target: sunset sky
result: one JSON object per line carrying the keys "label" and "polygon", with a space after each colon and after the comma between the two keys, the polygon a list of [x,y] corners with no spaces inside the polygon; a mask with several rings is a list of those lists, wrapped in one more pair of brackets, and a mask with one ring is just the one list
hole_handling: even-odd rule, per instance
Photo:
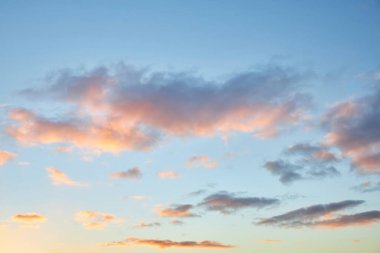
{"label": "sunset sky", "polygon": [[44,1],[0,0],[0,253],[150,253],[157,252],[306,253],[380,253],[380,2],[376,0],[323,0],[319,1],[261,0],[138,0]]}

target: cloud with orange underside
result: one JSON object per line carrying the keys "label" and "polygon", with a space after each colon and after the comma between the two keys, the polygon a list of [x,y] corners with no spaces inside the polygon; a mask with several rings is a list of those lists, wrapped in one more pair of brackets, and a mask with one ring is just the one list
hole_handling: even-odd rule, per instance
{"label": "cloud with orange underside", "polygon": [[24,95],[36,99],[52,99],[74,109],[68,118],[66,112],[57,112],[54,118],[35,113],[27,109],[15,108],[10,111],[10,119],[14,122],[7,129],[8,134],[20,142],[28,144],[50,144],[65,145],[102,152],[118,153],[125,150],[150,150],[167,137],[216,136],[224,136],[236,132],[246,133],[261,138],[269,138],[278,135],[282,130],[307,120],[308,100],[306,95],[298,93],[295,88],[306,76],[288,68],[274,66],[238,73],[221,82],[209,81],[190,73],[150,72],[124,66],[117,69],[102,67],[89,71],[67,71],[57,72],[50,85],[40,89],[27,89],[20,92]]}
{"label": "cloud with orange underside", "polygon": [[101,244],[98,246],[111,247],[127,247],[136,245],[157,247],[161,249],[170,248],[205,248],[224,249],[228,249],[233,248],[236,246],[229,245],[214,241],[202,241],[198,242],[194,241],[180,241],[164,240],[146,239],[132,238],[128,238],[125,240],[119,241]]}
{"label": "cloud with orange underside", "polygon": [[48,170],[49,176],[53,184],[58,185],[77,186],[86,186],[86,184],[79,182],[73,180],[66,175],[66,174],[59,170],[55,168],[50,167],[46,169]]}
{"label": "cloud with orange underside", "polygon": [[80,211],[76,213],[75,217],[77,221],[82,223],[82,224],[86,229],[93,230],[99,230],[103,229],[108,225],[113,223],[120,224],[124,222],[123,220],[116,217],[113,214],[100,212],[92,211]]}
{"label": "cloud with orange underside", "polygon": [[156,208],[156,212],[159,217],[178,217],[182,218],[191,217],[195,217],[199,216],[195,214],[190,211],[195,207],[193,205],[189,204],[185,204],[183,205],[174,205],[170,207],[162,209],[160,208]]}
{"label": "cloud with orange underside", "polygon": [[2,166],[6,164],[8,162],[16,157],[16,154],[3,150],[0,150],[0,166]]}
{"label": "cloud with orange underside", "polygon": [[28,223],[28,224],[44,222],[48,219],[42,215],[35,213],[26,213],[24,214],[17,214],[11,217],[12,221],[22,223]]}

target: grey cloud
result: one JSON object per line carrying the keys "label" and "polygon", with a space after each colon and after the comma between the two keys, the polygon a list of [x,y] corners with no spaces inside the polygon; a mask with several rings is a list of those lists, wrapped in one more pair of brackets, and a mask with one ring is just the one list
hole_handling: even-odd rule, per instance
{"label": "grey cloud", "polygon": [[365,202],[361,200],[347,200],[345,201],[337,202],[326,204],[313,205],[308,207],[298,209],[276,216],[264,219],[257,223],[259,225],[268,225],[288,227],[293,227],[308,226],[314,222],[314,221],[319,219],[326,215],[334,213],[345,209],[355,207]]}
{"label": "grey cloud", "polygon": [[233,213],[241,209],[250,208],[255,208],[257,209],[274,205],[280,202],[278,199],[272,198],[245,197],[240,197],[235,194],[226,192],[220,192],[210,195],[203,200],[199,205],[204,207],[210,211],[217,211],[222,213],[227,214]]}

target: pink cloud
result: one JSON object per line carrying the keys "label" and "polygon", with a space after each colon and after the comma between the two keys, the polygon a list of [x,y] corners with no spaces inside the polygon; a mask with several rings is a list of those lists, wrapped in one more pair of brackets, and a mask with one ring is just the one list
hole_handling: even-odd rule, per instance
{"label": "pink cloud", "polygon": [[0,166],[4,165],[5,164],[9,161],[15,158],[16,156],[16,154],[6,151],[2,150],[0,150]]}

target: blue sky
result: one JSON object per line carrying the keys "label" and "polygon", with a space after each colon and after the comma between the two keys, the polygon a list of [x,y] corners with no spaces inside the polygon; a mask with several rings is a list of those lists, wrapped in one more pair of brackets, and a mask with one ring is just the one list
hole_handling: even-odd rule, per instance
{"label": "blue sky", "polygon": [[379,91],[380,77],[380,2],[375,0],[355,1],[75,1],[5,1],[0,1],[0,174],[0,249],[6,252],[54,253],[191,251],[208,252],[362,252],[377,253],[380,248],[376,235],[380,233],[380,184]]}

